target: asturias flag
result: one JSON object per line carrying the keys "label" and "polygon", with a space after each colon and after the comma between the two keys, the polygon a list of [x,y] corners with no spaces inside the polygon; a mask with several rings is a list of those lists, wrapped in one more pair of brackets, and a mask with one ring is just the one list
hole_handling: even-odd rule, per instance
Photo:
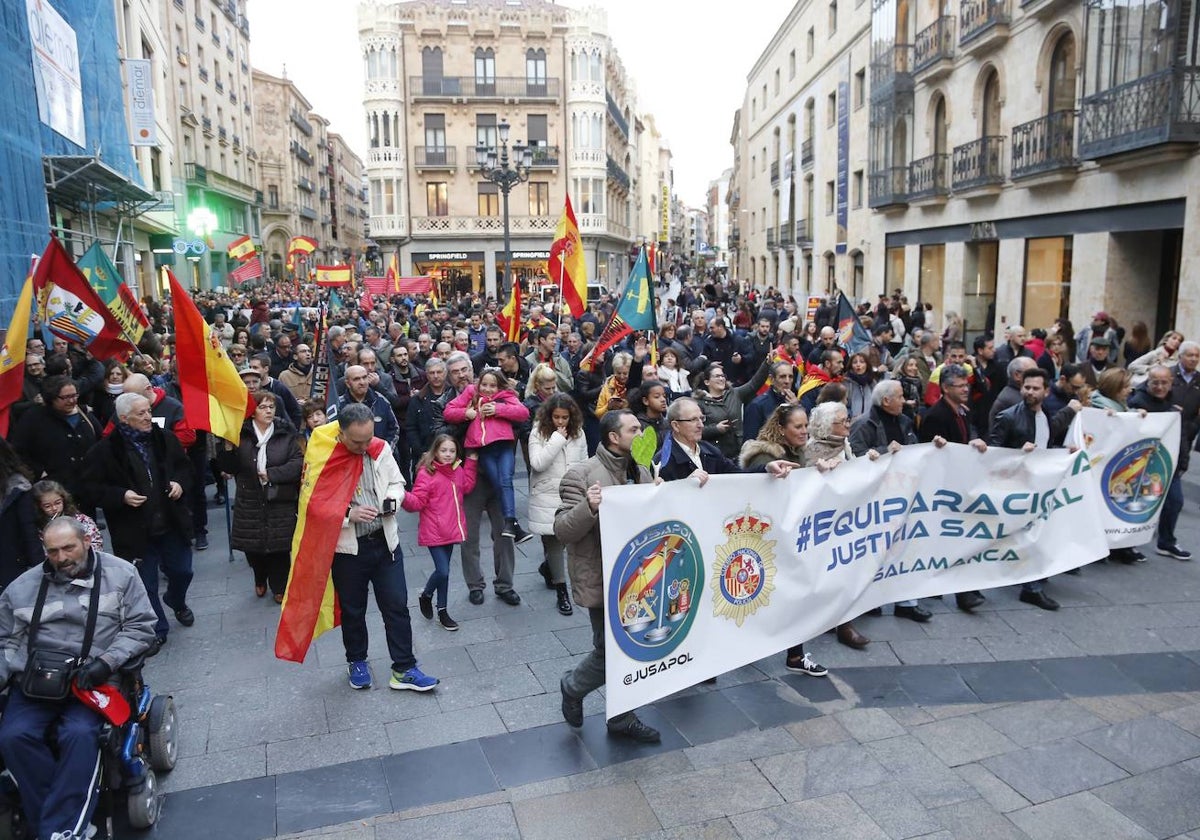
{"label": "asturias flag", "polygon": [[581,317],[586,309],[587,293],[586,259],[577,223],[570,200],[567,194],[563,213],[556,228],[555,239],[550,248],[549,267],[550,278],[558,284],[563,301],[574,318]]}
{"label": "asturias flag", "polygon": [[609,323],[599,337],[591,354],[592,364],[602,358],[604,352],[631,333],[637,331],[656,331],[656,305],[648,272],[646,248],[642,247],[632,270],[621,299]]}
{"label": "asturias flag", "polygon": [[9,429],[11,406],[21,398],[23,391],[26,345],[29,335],[32,310],[33,290],[32,277],[28,277],[25,282],[6,332],[4,342],[0,349],[0,436],[7,437]]}
{"label": "asturias flag", "polygon": [[68,255],[57,238],[52,237],[34,272],[33,287],[39,303],[39,319],[53,334],[69,341],[85,345],[96,359],[127,358],[134,348],[123,336],[122,327]]}
{"label": "asturias flag", "polygon": [[149,322],[133,294],[121,277],[97,240],[82,256],[77,265],[110,312],[119,323],[126,337],[136,345],[148,327]]}
{"label": "asturias flag", "polygon": [[512,287],[509,300],[503,308],[497,315],[497,323],[505,332],[507,341],[516,342],[520,340],[522,296],[519,281],[514,281]]}
{"label": "asturias flag", "polygon": [[168,269],[176,332],[175,349],[176,370],[186,417],[193,428],[207,430],[235,445],[239,443],[243,421],[252,414],[254,406],[247,389],[219,339],[210,329],[188,293]]}
{"label": "asturias flag", "polygon": [[[340,623],[340,612],[331,578],[332,562],[345,513],[364,469],[364,458],[349,452],[338,440],[339,427],[336,421],[314,429],[307,446],[300,490],[299,513],[292,544],[292,567],[275,641],[275,656],[284,660],[303,662],[313,640]],[[387,443],[374,437],[368,447],[368,454],[374,459]]]}

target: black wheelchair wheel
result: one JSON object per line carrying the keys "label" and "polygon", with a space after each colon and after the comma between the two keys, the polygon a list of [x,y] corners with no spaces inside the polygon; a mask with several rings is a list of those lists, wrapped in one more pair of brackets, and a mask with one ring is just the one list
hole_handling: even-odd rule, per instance
{"label": "black wheelchair wheel", "polygon": [[149,762],[155,771],[170,772],[176,764],[178,756],[177,731],[177,715],[173,700],[170,696],[160,695],[152,700],[147,717],[147,725],[149,756]]}
{"label": "black wheelchair wheel", "polygon": [[156,777],[153,769],[148,769],[144,780],[138,785],[129,789],[127,793],[127,813],[130,826],[136,829],[144,829],[153,826],[157,819],[161,805]]}

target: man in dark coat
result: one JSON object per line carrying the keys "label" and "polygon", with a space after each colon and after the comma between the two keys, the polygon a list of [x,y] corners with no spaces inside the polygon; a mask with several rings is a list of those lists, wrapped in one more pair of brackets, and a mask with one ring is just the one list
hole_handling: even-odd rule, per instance
{"label": "man in dark coat", "polygon": [[[1185,418],[1181,428],[1179,451],[1174,454],[1177,459],[1177,467],[1163,502],[1156,535],[1156,553],[1180,560],[1191,560],[1192,553],[1178,545],[1175,529],[1183,507],[1184,499],[1181,477],[1188,469],[1190,457],[1189,424]],[[1158,413],[1176,412],[1181,410],[1176,398],[1184,395],[1173,390],[1175,376],[1169,367],[1157,365],[1150,369],[1147,380],[1133,392],[1128,401],[1129,409]],[[1191,407],[1194,412],[1196,406],[1194,401]],[[1192,353],[1200,353],[1200,349],[1195,349]],[[1193,375],[1196,360],[1193,360]],[[1186,344],[1181,347],[1181,354]]]}
{"label": "man in dark coat", "polygon": [[[103,508],[110,531],[114,553],[136,564],[157,618],[155,626],[156,645],[165,644],[169,628],[163,605],[173,610],[176,618],[184,627],[194,625],[195,617],[185,600],[192,577],[192,519],[184,498],[192,476],[191,465],[176,436],[154,424],[149,400],[138,394],[121,394],[115,401],[114,412],[118,422],[113,432],[88,451],[83,470],[84,479],[94,501]],[[159,569],[167,579],[167,591],[159,598]]]}

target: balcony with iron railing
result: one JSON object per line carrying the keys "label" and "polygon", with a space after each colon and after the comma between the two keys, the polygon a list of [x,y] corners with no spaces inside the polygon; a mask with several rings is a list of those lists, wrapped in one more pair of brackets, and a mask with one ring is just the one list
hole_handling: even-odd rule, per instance
{"label": "balcony with iron railing", "polygon": [[806,248],[811,248],[813,244],[813,238],[809,226],[809,219],[798,219],[795,223],[795,240],[797,247]]}
{"label": "balcony with iron railing", "polygon": [[622,114],[617,104],[608,91],[606,90],[605,95],[608,115],[613,121],[624,136],[624,137],[629,138],[629,130],[628,123]]}
{"label": "balcony with iron railing", "polygon": [[559,164],[559,148],[556,144],[555,146],[532,146],[530,149],[532,155],[530,168],[534,169],[543,168],[556,168]]}
{"label": "balcony with iron railing", "polygon": [[207,188],[248,203],[253,202],[261,203],[261,194],[250,185],[212,169],[207,168],[194,162],[185,163],[185,178],[190,183]]}
{"label": "balcony with iron railing", "polygon": [[228,137],[228,132],[225,126],[220,126],[218,129],[218,140],[221,145],[228,145],[229,140]]}
{"label": "balcony with iron railing", "polygon": [[300,160],[309,165],[313,164],[314,160],[312,156],[305,147],[298,142],[293,140],[290,145],[292,153]]}
{"label": "balcony with iron railing", "polygon": [[300,205],[297,212],[300,217],[311,221],[315,221],[319,218],[317,212],[311,207],[304,205]]}
{"label": "balcony with iron railing", "polygon": [[913,44],[898,44],[884,50],[871,61],[871,99],[876,100],[912,91],[913,86],[912,70],[913,64]]}
{"label": "balcony with iron railing", "polygon": [[205,116],[201,118],[201,126],[204,134],[211,137],[213,134],[213,125],[210,117]]}
{"label": "balcony with iron railing", "polygon": [[555,99],[559,98],[560,82],[559,78],[533,79],[522,77],[493,77],[487,78],[444,76],[418,76],[409,78],[409,94],[415,99],[425,98],[506,99]]}
{"label": "balcony with iron railing", "polygon": [[946,198],[950,193],[949,165],[949,155],[945,153],[937,153],[914,161],[909,166],[909,199],[914,202],[922,200]]}
{"label": "balcony with iron railing", "polygon": [[199,15],[194,15],[194,21],[195,25],[198,31],[203,33],[206,29],[206,23],[204,19]]}
{"label": "balcony with iron railing", "polygon": [[314,191],[315,185],[311,180],[303,176],[299,176],[296,181],[296,184],[299,189],[310,194]]}
{"label": "balcony with iron railing", "polygon": [[778,185],[780,178],[780,164],[778,160],[770,162],[770,182],[772,186]]}
{"label": "balcony with iron railing", "polygon": [[954,148],[952,156],[952,188],[956,191],[965,191],[988,187],[999,187],[1005,180],[1004,169],[1003,136],[986,136]]}
{"label": "balcony with iron railing", "polygon": [[311,124],[297,109],[292,109],[289,116],[292,123],[303,133],[309,137],[313,137],[313,129]]}
{"label": "balcony with iron railing", "polygon": [[201,80],[205,82],[209,81],[209,72],[207,68],[203,66],[198,68],[198,75]]}
{"label": "balcony with iron railing", "polygon": [[1014,180],[1054,172],[1072,172],[1079,166],[1075,151],[1075,132],[1076,112],[1069,110],[1061,110],[1012,128],[1011,175]]}
{"label": "balcony with iron railing", "polygon": [[802,141],[801,148],[801,167],[805,170],[811,169],[814,161],[814,140],[810,137]]}
{"label": "balcony with iron railing", "polygon": [[616,184],[625,191],[628,192],[631,187],[631,181],[629,176],[623,168],[610,156],[606,156],[606,167],[608,179]]}
{"label": "balcony with iron railing", "polygon": [[874,209],[882,209],[907,206],[908,200],[909,178],[909,171],[907,166],[885,167],[869,174],[869,206]]}
{"label": "balcony with iron railing", "polygon": [[779,225],[778,232],[779,240],[781,248],[790,248],[794,245],[795,239],[795,226],[791,223]]}
{"label": "balcony with iron railing", "polygon": [[1009,23],[1011,23],[1010,0],[961,0],[959,21],[960,25],[959,43],[966,52],[982,51],[998,45],[1008,38]]}
{"label": "balcony with iron railing", "polygon": [[223,81],[218,77],[214,82],[214,86],[217,93],[222,95],[224,92],[224,85]]}
{"label": "balcony with iron railing", "polygon": [[917,34],[914,46],[914,75],[923,74],[927,82],[945,75],[952,69],[956,42],[956,17],[944,15],[938,18],[934,23]]}
{"label": "balcony with iron railing", "polygon": [[456,147],[448,146],[422,146],[414,146],[414,167],[418,169],[437,170],[453,170],[457,168]]}
{"label": "balcony with iron railing", "polygon": [[1079,116],[1079,157],[1086,160],[1097,159],[1170,143],[1200,143],[1200,66],[1177,66],[1086,96],[1081,100]]}
{"label": "balcony with iron railing", "polygon": [[774,251],[778,248],[776,227],[766,227],[766,245],[769,250]]}

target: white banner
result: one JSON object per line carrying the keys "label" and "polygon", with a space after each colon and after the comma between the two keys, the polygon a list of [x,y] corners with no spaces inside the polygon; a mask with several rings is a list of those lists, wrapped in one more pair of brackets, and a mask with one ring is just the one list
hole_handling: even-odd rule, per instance
{"label": "white banner", "polygon": [[32,61],[40,121],[79,146],[86,146],[86,138],[82,96],[79,55],[76,33],[47,0],[26,0],[27,17],[32,47]]}
{"label": "white banner", "polygon": [[128,89],[130,121],[130,139],[132,146],[158,146],[157,129],[154,110],[152,63],[151,59],[128,59],[125,61]]}
{"label": "white banner", "polygon": [[1091,461],[1094,486],[1103,502],[1100,506],[1101,521],[1110,548],[1138,547],[1153,537],[1161,508],[1175,471],[1181,431],[1181,418],[1177,412],[1151,413],[1142,418],[1136,411],[1110,415],[1101,409],[1087,408],[1075,419],[1067,441],[1077,448],[1086,450]]}
{"label": "white banner", "polygon": [[1102,507],[1087,454],[1058,450],[1028,453],[994,448],[984,453],[953,443],[940,451],[930,444],[910,446],[872,462],[863,457],[824,475],[812,469],[794,470],[786,480],[761,475],[715,476],[702,489],[693,481],[605,488],[600,516],[605,581],[607,713],[610,717],[807,640],[874,607],[906,599],[1011,585],[1060,573],[1106,556],[1108,549],[1100,522]]}

